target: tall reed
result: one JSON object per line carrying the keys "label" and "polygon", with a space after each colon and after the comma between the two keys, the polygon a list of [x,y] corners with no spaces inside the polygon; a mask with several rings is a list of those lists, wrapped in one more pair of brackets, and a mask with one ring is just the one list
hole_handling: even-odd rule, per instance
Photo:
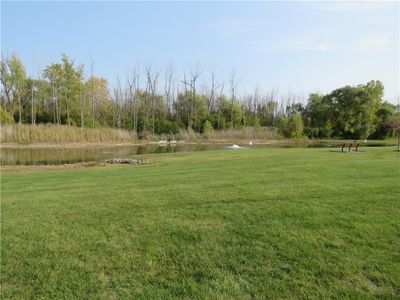
{"label": "tall reed", "polygon": [[135,132],[131,131],[109,128],[81,128],[72,126],[60,125],[25,125],[15,124],[13,125],[2,125],[0,129],[0,139],[2,143],[8,142],[12,142],[24,144],[33,143],[94,143],[117,142],[131,142],[136,140]]}

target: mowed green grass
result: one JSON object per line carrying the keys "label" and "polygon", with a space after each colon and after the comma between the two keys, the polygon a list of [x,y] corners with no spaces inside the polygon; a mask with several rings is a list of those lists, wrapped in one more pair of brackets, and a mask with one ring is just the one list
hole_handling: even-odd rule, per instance
{"label": "mowed green grass", "polygon": [[228,150],[147,156],[153,163],[146,165],[2,174],[1,196],[1,266],[2,298],[112,299],[135,298],[350,298],[400,298],[400,154],[389,147],[379,148],[365,148],[365,153],[334,153],[327,149],[272,149]]}

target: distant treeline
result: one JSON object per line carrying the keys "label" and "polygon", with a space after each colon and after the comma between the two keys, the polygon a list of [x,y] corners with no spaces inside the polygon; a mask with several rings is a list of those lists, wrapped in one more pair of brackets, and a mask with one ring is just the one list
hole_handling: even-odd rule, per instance
{"label": "distant treeline", "polygon": [[[339,88],[326,95],[311,93],[306,101],[293,96],[278,100],[277,92],[262,95],[257,90],[251,95],[238,95],[239,82],[234,74],[225,82],[218,79],[215,71],[203,73],[197,69],[178,78],[171,65],[165,72],[156,71],[149,65],[135,67],[126,80],[117,80],[116,87],[110,90],[107,79],[93,75],[94,65],[89,66],[91,76],[84,78],[84,66],[76,64],[64,54],[60,62],[50,64],[36,77],[29,77],[21,60],[15,54],[1,60],[1,81],[2,85],[0,115],[1,123],[52,124],[62,124],[86,128],[109,127],[133,131],[137,136],[144,138],[151,134],[176,134],[182,129],[188,129],[200,133],[209,133],[219,130],[236,130],[249,127],[258,128],[268,127],[275,128],[282,136],[290,138],[333,138],[356,139],[372,138],[379,139],[395,135],[398,131],[400,120],[399,107],[383,101],[384,86],[380,81],[371,81],[365,84]],[[208,86],[203,85],[207,79]]]}

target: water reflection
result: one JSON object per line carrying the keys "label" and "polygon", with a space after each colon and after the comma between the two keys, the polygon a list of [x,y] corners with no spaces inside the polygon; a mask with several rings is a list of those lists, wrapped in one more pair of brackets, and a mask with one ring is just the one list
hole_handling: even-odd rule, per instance
{"label": "water reflection", "polygon": [[[66,164],[84,162],[92,162],[101,161],[114,158],[133,158],[139,155],[165,153],[169,153],[190,151],[224,150],[228,146],[232,146],[232,144],[167,144],[163,145],[144,145],[117,147],[89,148],[67,148],[61,149],[43,148],[41,149],[37,148],[33,149],[25,148],[7,148],[1,149],[0,155],[1,165],[51,165]],[[281,145],[276,144],[268,145],[239,145],[250,149],[262,147],[277,147],[281,148],[304,147],[318,148],[323,147],[337,147],[337,144],[319,143],[312,144],[289,144]],[[377,144],[363,145],[361,146],[387,146],[387,144],[381,143]]]}
{"label": "water reflection", "polygon": [[113,158],[128,158],[146,154],[150,154],[169,153],[187,151],[200,151],[220,149],[223,148],[219,145],[203,144],[198,144],[196,145],[147,145],[119,147],[91,148],[73,148],[59,149],[45,148],[40,149],[36,148],[32,149],[22,148],[7,148],[1,149],[0,156],[2,166],[3,165],[53,165],[75,163],[84,162],[101,161]]}

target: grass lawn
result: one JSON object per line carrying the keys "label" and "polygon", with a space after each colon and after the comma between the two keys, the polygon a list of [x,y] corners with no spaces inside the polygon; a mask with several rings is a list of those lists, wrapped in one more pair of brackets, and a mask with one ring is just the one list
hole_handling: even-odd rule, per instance
{"label": "grass lawn", "polygon": [[155,163],[139,166],[103,167],[21,173],[1,173],[1,266],[2,298],[62,298],[66,299],[101,298],[107,299],[136,298],[341,298],[399,298],[400,294],[400,155],[391,147],[378,148],[364,148],[364,153],[334,153],[327,149],[258,149],[151,155],[146,156]]}

